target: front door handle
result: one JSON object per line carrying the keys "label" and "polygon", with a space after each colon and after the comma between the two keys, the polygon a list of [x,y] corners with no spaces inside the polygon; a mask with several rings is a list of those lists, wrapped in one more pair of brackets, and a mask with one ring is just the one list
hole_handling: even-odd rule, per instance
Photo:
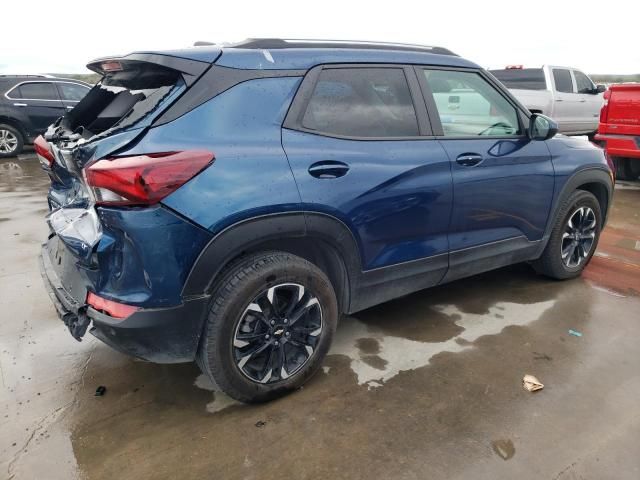
{"label": "front door handle", "polygon": [[24,103],[15,103],[12,105],[19,107],[25,107],[29,105],[25,103]]}
{"label": "front door handle", "polygon": [[329,160],[317,162],[311,165],[308,170],[309,174],[316,178],[325,179],[331,179],[345,176],[349,169],[349,166],[343,162]]}
{"label": "front door handle", "polygon": [[483,158],[481,155],[472,153],[466,153],[459,155],[456,159],[457,163],[463,166],[474,166],[482,162]]}

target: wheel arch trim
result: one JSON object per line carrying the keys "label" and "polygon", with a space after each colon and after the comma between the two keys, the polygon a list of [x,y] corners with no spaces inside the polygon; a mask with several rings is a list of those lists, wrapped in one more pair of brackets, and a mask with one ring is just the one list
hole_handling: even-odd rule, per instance
{"label": "wheel arch trim", "polygon": [[312,212],[296,211],[292,212],[268,214],[241,220],[227,227],[213,237],[199,255],[191,269],[183,288],[182,295],[185,299],[211,294],[216,280],[226,265],[245,252],[254,251],[264,245],[282,239],[291,239],[317,241],[326,244],[339,255],[347,282],[345,292],[336,292],[344,311],[348,310],[350,300],[356,284],[362,272],[360,252],[356,241],[350,229],[340,220],[328,214]]}
{"label": "wheel arch trim", "polygon": [[[590,167],[579,170],[571,175],[564,184],[550,210],[550,212],[541,244],[540,254],[542,254],[551,236],[552,231],[555,224],[556,216],[564,203],[570,195],[584,185],[593,184],[598,184],[605,188],[607,193],[606,206],[602,209],[603,223],[604,228],[612,201],[614,188],[609,170],[604,167]],[[598,198],[599,204],[602,199]]]}

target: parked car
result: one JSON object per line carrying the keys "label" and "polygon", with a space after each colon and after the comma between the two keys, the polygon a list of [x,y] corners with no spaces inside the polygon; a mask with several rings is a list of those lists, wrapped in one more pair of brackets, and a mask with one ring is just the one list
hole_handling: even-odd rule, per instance
{"label": "parked car", "polygon": [[491,70],[491,73],[503,83],[519,101],[533,113],[541,113],[554,119],[558,124],[560,133],[571,135],[588,135],[593,136],[597,130],[599,113],[603,102],[602,94],[607,88],[603,85],[596,85],[586,74],[574,68],[545,65],[540,68],[524,68],[520,66],[513,66],[500,70]]}
{"label": "parked car", "polygon": [[74,107],[90,89],[90,85],[80,81],[39,75],[0,75],[0,158],[14,156],[21,152],[25,144],[31,144],[36,137],[44,132],[50,124]]}
{"label": "parked car", "polygon": [[640,176],[640,84],[621,84],[611,86],[604,96],[605,101],[601,111],[599,128],[596,140],[603,143],[607,153],[612,157],[616,167],[617,177],[623,180],[634,180]]}
{"label": "parked car", "polygon": [[[577,277],[593,255],[612,200],[612,173],[602,150],[585,141],[556,135],[557,124],[541,114],[531,114],[498,82],[480,67],[442,48],[385,44],[294,41],[263,39],[222,47],[214,46],[167,52],[140,53],[94,61],[87,66],[103,76],[101,82],[73,109],[36,141],[36,150],[51,179],[48,222],[51,231],[41,256],[45,281],[57,310],[76,340],[82,338],[91,323],[91,333],[115,349],[158,363],[197,361],[202,371],[230,396],[244,402],[266,401],[299,387],[318,370],[329,348],[338,318],[415,291],[518,262],[531,262],[540,273],[559,279]],[[439,96],[440,91],[463,89],[472,101]]]}

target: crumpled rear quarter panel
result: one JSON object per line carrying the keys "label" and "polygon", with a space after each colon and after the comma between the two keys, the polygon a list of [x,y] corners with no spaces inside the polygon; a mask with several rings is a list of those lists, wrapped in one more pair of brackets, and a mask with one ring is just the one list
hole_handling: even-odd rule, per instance
{"label": "crumpled rear quarter panel", "polygon": [[173,306],[181,303],[181,289],[192,266],[201,251],[211,238],[211,233],[187,221],[162,205],[148,208],[116,208],[96,207],[103,229],[103,234],[97,246],[93,257],[99,268],[86,271],[96,292],[101,296],[128,304],[141,306],[147,308]]}

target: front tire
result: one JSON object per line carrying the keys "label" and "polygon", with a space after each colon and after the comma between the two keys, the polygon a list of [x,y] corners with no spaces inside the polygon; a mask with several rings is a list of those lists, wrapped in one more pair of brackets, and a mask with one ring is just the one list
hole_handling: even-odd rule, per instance
{"label": "front tire", "polygon": [[335,293],[329,280],[319,268],[302,258],[283,252],[264,252],[243,257],[223,272],[214,290],[212,303],[198,353],[198,364],[217,386],[234,399],[247,403],[262,402],[274,399],[300,387],[316,373],[328,351],[337,324],[338,308]]}
{"label": "front tire", "polygon": [[24,144],[24,140],[22,135],[19,130],[12,126],[7,124],[0,124],[0,158],[4,158],[16,156],[22,152]]}
{"label": "front tire", "polygon": [[602,215],[599,203],[595,196],[589,192],[581,190],[576,190],[569,197],[560,209],[548,243],[541,257],[532,263],[537,272],[555,279],[563,280],[579,276],[591,259],[597,246],[602,226]]}

